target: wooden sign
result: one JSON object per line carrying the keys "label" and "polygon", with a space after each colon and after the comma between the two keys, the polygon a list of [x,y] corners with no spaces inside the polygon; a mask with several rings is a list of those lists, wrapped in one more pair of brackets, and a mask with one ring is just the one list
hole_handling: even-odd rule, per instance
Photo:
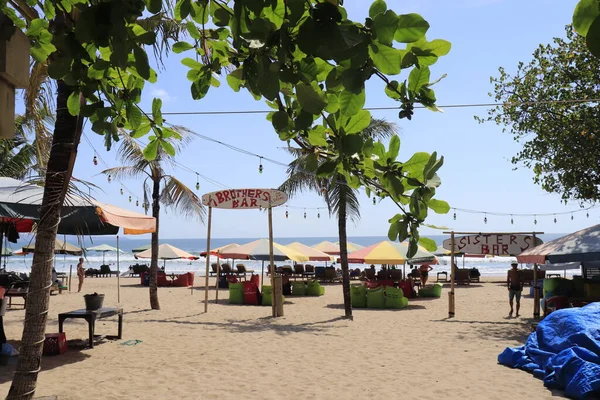
{"label": "wooden sign", "polygon": [[[530,235],[494,234],[480,234],[476,235],[462,236],[455,237],[454,242],[455,246],[454,253],[462,253],[503,256],[515,256],[526,250],[534,247],[543,243],[542,239],[536,238]],[[451,243],[451,239],[446,239],[443,243],[443,247],[448,250],[452,250]]]}
{"label": "wooden sign", "polygon": [[286,202],[288,198],[287,194],[281,191],[273,189],[232,189],[213,192],[202,195],[202,204],[209,207],[227,209],[254,209],[274,207],[280,206]]}

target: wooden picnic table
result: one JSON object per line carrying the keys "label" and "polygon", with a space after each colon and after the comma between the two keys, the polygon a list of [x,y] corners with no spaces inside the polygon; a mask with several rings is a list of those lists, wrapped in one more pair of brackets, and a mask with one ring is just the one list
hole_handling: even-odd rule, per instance
{"label": "wooden picnic table", "polygon": [[117,336],[106,336],[107,338],[111,338],[121,339],[122,335],[123,309],[121,308],[101,308],[97,310],[92,310],[80,309],[64,313],[60,313],[58,316],[59,324],[59,333],[63,333],[63,324],[65,320],[71,318],[71,319],[78,318],[84,319],[88,322],[89,340],[89,347],[94,348],[93,339],[94,341],[95,324],[96,320],[113,316],[118,315],[118,332]]}

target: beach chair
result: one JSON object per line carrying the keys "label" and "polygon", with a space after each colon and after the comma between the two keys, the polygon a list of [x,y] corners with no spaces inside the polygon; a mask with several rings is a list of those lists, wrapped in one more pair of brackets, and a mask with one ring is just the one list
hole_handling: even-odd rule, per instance
{"label": "beach chair", "polygon": [[217,263],[212,263],[211,266],[211,270],[209,271],[209,275],[212,276],[216,276],[217,274],[218,267]]}
{"label": "beach chair", "polygon": [[254,273],[254,270],[248,269],[247,270],[244,264],[237,264],[236,267],[238,276],[241,276],[245,279],[243,280],[247,280],[247,276],[248,274],[251,275]]}
{"label": "beach chair", "polygon": [[118,275],[118,271],[112,271],[109,265],[101,265],[100,267],[99,276],[104,277],[110,277],[113,275],[117,276]]}
{"label": "beach chair", "polygon": [[232,270],[231,265],[227,263],[223,263],[222,265],[221,263],[221,270],[222,274],[227,276],[230,275],[235,275],[234,271]]}
{"label": "beach chair", "polygon": [[278,272],[282,274],[289,275],[293,275],[294,271],[291,265],[283,265],[282,267],[278,268]]}
{"label": "beach chair", "polygon": [[326,267],[324,272],[324,276],[322,280],[330,282],[335,282],[340,280],[334,267]]}
{"label": "beach chair", "polygon": [[307,264],[304,267],[304,271],[303,276],[310,279],[315,277],[315,268],[313,265]]}
{"label": "beach chair", "polygon": [[369,268],[365,270],[365,275],[368,281],[369,280],[374,280],[376,279],[375,270],[370,268]]}
{"label": "beach chair", "polygon": [[322,280],[324,279],[325,275],[325,267],[322,267],[319,266],[315,267],[315,279]]}
{"label": "beach chair", "polygon": [[398,269],[391,269],[389,272],[389,279],[395,282],[402,280],[402,271]]}
{"label": "beach chair", "polygon": [[470,285],[471,282],[470,277],[470,270],[468,269],[457,268],[456,270],[455,268],[455,276],[454,281],[455,279],[455,284],[459,285],[462,284]]}
{"label": "beach chair", "polygon": [[295,264],[294,267],[294,272],[292,276],[294,279],[295,281],[299,276],[299,278],[303,278],[305,273],[304,266],[303,264]]}

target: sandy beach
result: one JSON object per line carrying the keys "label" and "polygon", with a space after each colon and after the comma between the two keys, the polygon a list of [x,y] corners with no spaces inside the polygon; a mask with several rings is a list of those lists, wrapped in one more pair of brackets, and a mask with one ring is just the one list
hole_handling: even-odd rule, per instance
{"label": "sandy beach", "polygon": [[[456,287],[456,318],[448,319],[448,284],[440,299],[411,299],[408,308],[403,310],[354,310],[354,322],[341,319],[343,312],[341,284],[327,285],[325,295],[320,297],[287,297],[284,308],[285,316],[273,320],[270,307],[227,305],[227,291],[220,291],[221,302],[216,305],[214,289],[210,291],[209,313],[203,313],[204,291],[181,288],[159,288],[161,311],[149,311],[148,288],[140,286],[137,278],[121,279],[121,304],[125,312],[122,340],[102,340],[91,350],[75,344],[87,339],[87,324],[82,320],[65,321],[67,340],[73,344],[65,355],[44,357],[36,396],[56,395],[60,399],[125,399],[132,398],[155,399],[175,398],[188,399],[338,399],[359,398],[464,399],[551,398],[562,394],[550,391],[528,373],[498,365],[497,356],[505,347],[520,345],[529,333],[532,313],[532,298],[523,296],[521,318],[508,318],[507,289],[498,283],[488,282]],[[99,292],[106,295],[105,306],[117,306],[116,278],[87,279],[82,293],[66,292],[51,298],[47,332],[58,332],[57,314],[83,307],[83,293]],[[19,305],[7,311],[4,322],[9,342],[16,345],[21,336],[24,312]],[[0,395],[5,396],[9,389],[14,365],[0,367]],[[96,334],[117,334],[116,318],[98,321]],[[142,341],[134,346],[122,345],[127,340]]]}

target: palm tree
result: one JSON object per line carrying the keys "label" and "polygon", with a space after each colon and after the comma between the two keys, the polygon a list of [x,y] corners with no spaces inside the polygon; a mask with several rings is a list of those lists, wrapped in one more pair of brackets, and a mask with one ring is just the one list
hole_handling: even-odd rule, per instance
{"label": "palm tree", "polygon": [[[149,291],[151,308],[156,310],[160,309],[157,289],[158,249],[160,204],[170,207],[189,217],[198,217],[202,222],[205,215],[205,209],[197,195],[188,187],[172,175],[167,174],[166,167],[175,167],[175,160],[159,147],[158,156],[153,160],[148,160],[144,157],[143,149],[134,138],[126,133],[122,135],[122,142],[118,150],[120,161],[125,165],[104,170],[103,174],[110,175],[116,179],[131,178],[144,178],[144,207],[148,205],[148,199],[152,198],[152,215],[156,220],[156,231],[152,233],[151,246],[152,250]],[[184,145],[191,140],[191,136],[184,136],[175,147]]]}
{"label": "palm tree", "polygon": [[[344,174],[335,174],[328,178],[319,178],[309,171],[309,155],[311,159],[314,154],[309,145],[304,146],[300,148],[288,147],[288,151],[296,157],[288,166],[287,172],[288,176],[287,180],[278,188],[292,197],[304,191],[314,191],[323,197],[330,215],[336,215],[338,219],[338,228],[343,286],[343,293],[346,318],[352,319],[352,311],[350,295],[350,284],[347,251],[347,218],[356,221],[360,218],[360,207],[357,190],[348,186]],[[375,139],[382,139],[387,138],[397,133],[397,126],[382,119],[372,119],[370,125],[360,134]],[[326,160],[319,159],[319,165]]]}

